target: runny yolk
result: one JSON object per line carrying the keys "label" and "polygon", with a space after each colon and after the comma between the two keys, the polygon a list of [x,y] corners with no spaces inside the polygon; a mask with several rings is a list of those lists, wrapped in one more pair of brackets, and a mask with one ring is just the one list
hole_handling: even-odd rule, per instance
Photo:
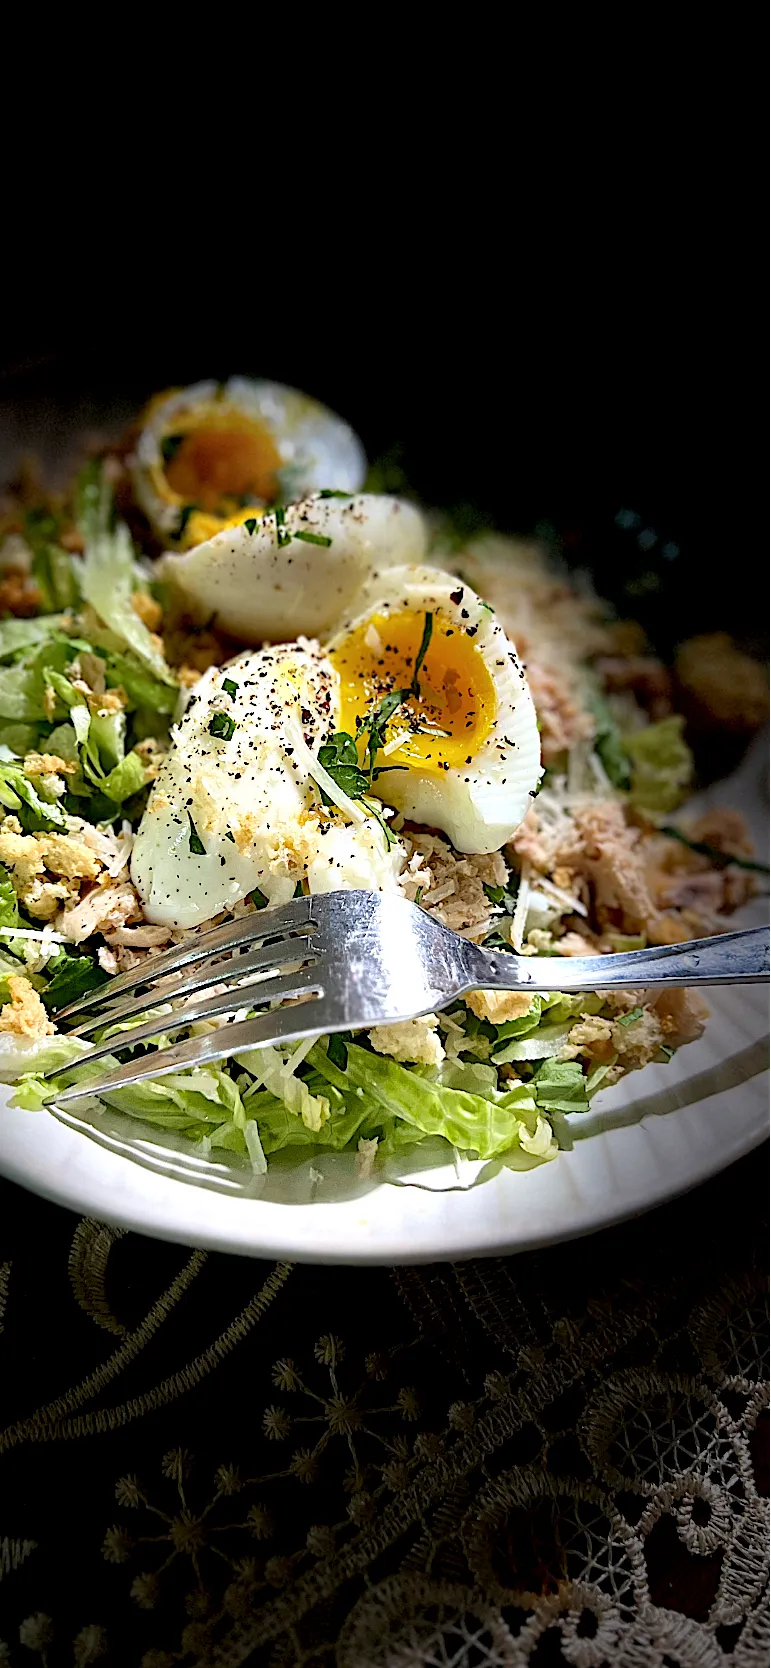
{"label": "runny yolk", "polygon": [[[400,745],[379,760],[379,766],[413,766],[430,772],[463,767],[479,750],[493,725],[496,709],[495,686],[482,657],[466,629],[441,614],[435,614],[430,644],[419,673],[419,696],[409,695],[387,723],[386,745],[401,735]],[[352,632],[329,656],[340,677],[340,729],[355,735],[357,718],[365,718],[385,695],[410,686],[424,627],[425,615],[406,611],[388,616],[375,616]]]}
{"label": "runny yolk", "polygon": [[194,428],[170,438],[179,442],[165,467],[166,482],[173,492],[185,503],[194,503],[205,511],[214,512],[227,507],[229,501],[252,497],[271,502],[277,495],[277,472],[281,466],[281,457],[270,434],[253,420],[231,410],[221,414],[209,413]]}

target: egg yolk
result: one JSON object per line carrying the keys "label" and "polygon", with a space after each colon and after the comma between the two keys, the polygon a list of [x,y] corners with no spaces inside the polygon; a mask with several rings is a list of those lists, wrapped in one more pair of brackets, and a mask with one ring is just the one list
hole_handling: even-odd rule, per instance
{"label": "egg yolk", "polygon": [[198,414],[190,428],[181,417],[176,433],[166,436],[162,446],[165,462],[165,478],[168,486],[182,503],[191,503],[206,512],[227,511],[245,499],[252,497],[268,502],[276,498],[278,487],[277,473],[282,461],[271,434],[255,421],[231,409]]}
{"label": "egg yolk", "polygon": [[[483,744],[495,720],[496,700],[493,680],[468,630],[441,614],[435,614],[431,639],[418,676],[419,695],[409,694],[393,714],[386,728],[386,747],[399,740],[378,765],[415,767],[436,772],[468,765]],[[329,657],[340,676],[340,729],[356,735],[356,720],[366,718],[383,698],[397,689],[409,690],[424,630],[425,615],[406,611],[387,616],[377,616],[357,627]]]}

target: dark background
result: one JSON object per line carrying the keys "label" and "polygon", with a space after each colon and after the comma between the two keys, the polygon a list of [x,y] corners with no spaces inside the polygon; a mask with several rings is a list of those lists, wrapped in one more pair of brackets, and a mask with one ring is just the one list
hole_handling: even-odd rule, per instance
{"label": "dark background", "polygon": [[[693,76],[668,86],[666,65],[658,88],[609,83],[591,129],[588,109],[574,110],[576,128],[563,131],[557,172],[528,180],[516,122],[503,148],[490,143],[476,172],[473,156],[456,175],[452,155],[430,184],[404,170],[369,180],[360,202],[307,191],[305,214],[248,212],[241,198],[189,214],[175,196],[161,234],[145,220],[146,201],[125,197],[114,204],[109,232],[76,221],[73,236],[58,236],[53,268],[28,237],[8,279],[13,287],[0,328],[0,405],[6,414],[34,393],[56,404],[78,394],[136,402],[163,385],[250,372],[295,384],[329,403],[353,424],[372,458],[399,442],[407,478],[430,503],[470,503],[505,529],[527,532],[548,523],[570,562],[588,567],[622,613],[640,617],[665,652],[681,637],[722,625],[761,655],[767,638],[767,420],[761,408],[760,245],[742,195],[747,136],[727,106]],[[413,184],[426,195],[405,215],[401,198]],[[615,523],[622,508],[640,519],[625,533]]]}

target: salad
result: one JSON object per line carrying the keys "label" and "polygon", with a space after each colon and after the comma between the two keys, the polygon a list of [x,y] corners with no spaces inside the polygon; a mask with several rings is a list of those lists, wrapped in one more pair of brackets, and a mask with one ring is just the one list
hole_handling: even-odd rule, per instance
{"label": "salad", "polygon": [[[730,809],[683,816],[694,773],[684,716],[747,733],[767,712],[765,672],[722,635],[684,643],[671,670],[654,657],[640,630],[569,579],[539,542],[461,528],[394,491],[343,421],[306,396],[272,383],[235,378],[159,394],[120,441],[98,447],[63,492],[52,493],[27,466],[9,489],[0,516],[0,1078],[31,1113],[133,1054],[130,1023],[105,1023],[94,1041],[115,1040],[111,1058],[89,1067],[91,1043],[72,1036],[56,1016],[78,997],[227,918],[281,904],[299,893],[359,887],[403,894],[457,933],[515,954],[566,957],[670,943],[719,932],[754,889],[759,872],[741,815]],[[158,1131],[175,1131],[205,1153],[237,1153],[257,1171],[325,1149],[354,1151],[360,1174],[431,1136],[464,1154],[528,1167],[570,1145],[569,1118],[630,1071],[665,1060],[702,1033],[708,1009],[694,991],[578,995],[475,992],[443,1014],[318,1041],[266,1047],[106,1094],[103,1101]],[[234,1014],[174,1031],[174,1041],[258,1010],[259,982],[236,987]]]}

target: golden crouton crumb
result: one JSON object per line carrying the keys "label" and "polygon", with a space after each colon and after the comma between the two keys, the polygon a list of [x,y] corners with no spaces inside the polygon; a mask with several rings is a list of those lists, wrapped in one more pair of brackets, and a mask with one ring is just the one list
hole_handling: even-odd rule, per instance
{"label": "golden crouton crumb", "polygon": [[37,876],[43,873],[45,867],[43,851],[40,840],[35,835],[24,835],[18,820],[15,816],[7,816],[0,827],[0,862],[4,863],[12,872],[12,880],[17,893],[21,891]]}
{"label": "golden crouton crumb", "polygon": [[495,1024],[501,1024],[525,1015],[529,1012],[533,997],[526,992],[485,991],[481,990],[466,994],[465,1003],[477,1017]]}
{"label": "golden crouton crumb", "polygon": [[140,590],[133,593],[131,600],[133,611],[152,633],[156,633],[162,619],[162,609],[159,603],[146,592]]}
{"label": "golden crouton crumb", "polygon": [[56,754],[40,753],[33,751],[24,755],[23,768],[26,775],[32,777],[58,774],[63,775],[68,775],[76,773],[78,767],[76,762],[63,759]]}
{"label": "golden crouton crumb", "polygon": [[66,835],[52,834],[40,836],[40,842],[46,866],[51,873],[65,877],[73,878],[96,879],[102,867],[94,854],[82,841]]}
{"label": "golden crouton crumb", "polygon": [[430,1014],[418,1019],[374,1028],[368,1033],[374,1049],[379,1053],[389,1055],[397,1061],[421,1063],[432,1066],[440,1064],[444,1056],[444,1050],[437,1032],[438,1020],[436,1015]]}
{"label": "golden crouton crumb", "polygon": [[182,687],[191,688],[200,681],[202,674],[196,667],[187,664],[183,664],[176,668],[177,677]]}
{"label": "golden crouton crumb", "polygon": [[26,977],[19,975],[10,975],[7,981],[12,1000],[0,1009],[0,1030],[35,1040],[53,1033],[55,1028],[48,1016],[39,996]]}

